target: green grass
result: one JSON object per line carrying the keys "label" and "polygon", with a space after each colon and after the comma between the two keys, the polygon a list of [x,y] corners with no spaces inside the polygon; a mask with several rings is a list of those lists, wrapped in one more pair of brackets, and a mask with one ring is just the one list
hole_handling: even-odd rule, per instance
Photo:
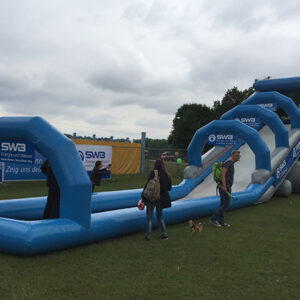
{"label": "green grass", "polygon": [[[207,218],[196,220],[204,224],[202,235],[190,233],[187,222],[168,226],[169,241],[159,240],[159,231],[155,229],[150,243],[144,240],[144,232],[65,250],[27,258],[0,253],[0,299],[298,299],[300,291],[299,281],[300,275],[300,261],[299,257],[300,241],[300,196],[293,195],[289,198],[274,198],[270,202],[233,211],[226,213],[226,222],[231,224],[232,228],[217,228],[209,224]],[[46,194],[45,182],[28,182],[26,183],[8,183],[0,185],[1,199],[9,192],[19,197],[35,196]],[[104,182],[99,190],[141,187],[144,183],[145,176],[141,175],[114,176],[115,181]]]}
{"label": "green grass", "polygon": [[[6,182],[0,185],[0,200],[21,198],[28,197],[36,197],[43,196],[47,195],[48,191],[44,181],[30,181],[24,182]],[[147,167],[144,175],[112,175],[111,180],[103,180],[101,186],[95,186],[95,192],[107,191],[122,190],[140,188],[144,187],[146,181],[148,177],[149,170],[153,169],[154,161],[146,162]],[[166,162],[166,165],[169,171],[172,176],[172,181],[173,185],[176,185],[182,181],[183,175],[183,171],[185,164],[181,164],[180,169],[177,168],[177,164],[173,162]]]}

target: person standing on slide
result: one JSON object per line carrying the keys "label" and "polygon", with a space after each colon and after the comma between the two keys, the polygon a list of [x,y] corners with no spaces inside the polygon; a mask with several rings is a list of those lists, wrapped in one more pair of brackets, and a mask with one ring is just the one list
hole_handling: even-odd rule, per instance
{"label": "person standing on slide", "polygon": [[222,173],[222,185],[219,186],[220,202],[220,206],[218,209],[209,220],[212,224],[218,227],[230,227],[230,225],[225,223],[224,220],[224,213],[230,206],[230,198],[229,194],[231,194],[231,188],[233,184],[234,178],[234,163],[235,163],[240,160],[240,151],[236,150],[234,150],[231,155],[231,158],[223,164]]}

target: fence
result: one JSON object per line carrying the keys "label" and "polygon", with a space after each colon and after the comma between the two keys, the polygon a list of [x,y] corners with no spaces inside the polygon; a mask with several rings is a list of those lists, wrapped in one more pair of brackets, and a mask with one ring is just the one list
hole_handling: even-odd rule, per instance
{"label": "fence", "polygon": [[172,174],[176,174],[175,176],[183,180],[183,171],[187,163],[187,149],[173,148],[145,148],[145,164],[144,171],[146,175],[153,169],[155,160],[158,159],[163,159],[167,168]]}

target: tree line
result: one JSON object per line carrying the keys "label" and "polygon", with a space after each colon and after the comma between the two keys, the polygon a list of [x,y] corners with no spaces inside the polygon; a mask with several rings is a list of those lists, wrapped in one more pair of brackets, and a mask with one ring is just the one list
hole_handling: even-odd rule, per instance
{"label": "tree line", "polygon": [[222,100],[217,100],[213,102],[212,108],[204,104],[192,103],[182,105],[177,111],[173,120],[172,129],[170,134],[168,138],[168,143],[174,147],[183,148],[187,148],[194,134],[198,129],[212,121],[218,119],[226,112],[238,105],[254,93],[254,89],[250,87],[244,90],[240,90],[236,87],[232,87],[234,88],[228,90],[223,97]]}
{"label": "tree line", "polygon": [[[225,113],[241,103],[252,95],[255,91],[252,86],[244,90],[239,90],[236,86],[226,91],[226,92],[222,99],[214,101],[211,107],[204,104],[194,103],[190,103],[184,104],[178,109],[172,122],[172,129],[168,138],[169,139],[156,139],[146,138],[146,148],[153,149],[165,149],[165,151],[170,150],[175,148],[186,149],[196,131],[197,130],[212,121],[220,118]],[[284,94],[291,98],[298,106],[300,103],[300,93]],[[278,108],[277,113],[281,118],[287,117],[285,113],[282,109]],[[268,76],[263,79],[269,79],[272,77]],[[136,140],[133,142],[140,142],[140,140]],[[207,151],[206,147],[203,151]],[[259,79],[255,79],[256,82]]]}

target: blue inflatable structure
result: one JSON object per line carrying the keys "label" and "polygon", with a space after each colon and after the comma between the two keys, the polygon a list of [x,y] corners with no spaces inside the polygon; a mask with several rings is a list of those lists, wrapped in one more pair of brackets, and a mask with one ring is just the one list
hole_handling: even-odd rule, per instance
{"label": "blue inflatable structure", "polygon": [[[2,117],[0,121],[0,140],[32,142],[39,152],[49,159],[61,190],[61,206],[59,219],[41,220],[47,197],[6,200],[0,201],[0,251],[20,255],[32,255],[81,245],[144,230],[146,219],[145,212],[138,210],[136,206],[141,194],[141,189],[92,194],[90,181],[74,145],[71,141],[40,117]],[[219,205],[219,197],[215,195],[192,197],[188,196],[194,189],[205,185],[205,181],[211,174],[211,169],[214,162],[227,160],[233,150],[248,144],[255,156],[255,169],[251,175],[251,182],[241,191],[233,194],[239,200],[231,202],[231,209],[247,206],[270,199],[285,180],[300,156],[300,111],[291,99],[279,93],[278,91],[300,91],[300,78],[257,81],[254,86],[258,91],[240,105],[223,115],[221,120],[216,120],[197,130],[188,148],[188,169],[196,172],[189,176],[171,190],[172,207],[164,210],[164,219],[167,224],[185,221],[191,218],[197,218],[211,214]],[[202,155],[202,150],[211,134],[229,134],[238,136],[239,140],[236,145],[224,148],[215,146],[209,153]],[[241,118],[259,117],[262,123],[259,129],[269,125],[275,137],[275,150],[271,151],[258,131],[241,122]],[[291,128],[284,126],[277,114],[257,104],[277,103],[291,117]],[[155,219],[154,226],[158,225]]]}
{"label": "blue inflatable structure", "polygon": [[202,149],[207,142],[209,134],[217,134],[221,133],[226,134],[226,133],[235,134],[239,135],[240,138],[247,142],[255,154],[256,164],[256,169],[262,169],[271,170],[270,153],[268,148],[256,130],[238,121],[234,120],[217,120],[212,122],[198,130],[196,132],[188,148],[188,159],[190,165],[201,166],[202,162]]}
{"label": "blue inflatable structure", "polygon": [[284,147],[289,148],[289,140],[288,131],[281,121],[277,114],[262,107],[257,105],[241,105],[236,107],[228,112],[222,115],[221,119],[224,120],[236,119],[240,120],[242,118],[249,118],[253,117],[260,118],[263,124],[265,124],[269,126],[273,132],[275,136],[275,141],[276,147]]}

